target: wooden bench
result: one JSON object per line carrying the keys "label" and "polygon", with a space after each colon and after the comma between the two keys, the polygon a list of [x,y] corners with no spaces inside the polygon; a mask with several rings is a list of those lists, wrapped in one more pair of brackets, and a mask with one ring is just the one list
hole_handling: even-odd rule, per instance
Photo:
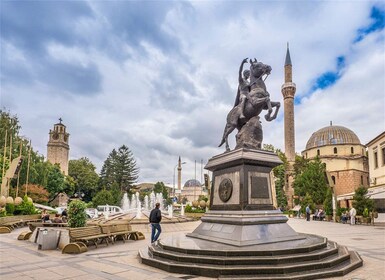
{"label": "wooden bench", "polygon": [[32,233],[37,227],[68,227],[68,224],[66,223],[53,223],[33,222],[29,222],[28,225],[29,228]]}
{"label": "wooden bench", "polygon": [[126,240],[130,239],[130,236],[136,233],[138,231],[133,231],[131,225],[127,224],[113,224],[109,225],[101,225],[102,232],[109,235],[110,236],[110,240],[114,243],[115,240],[121,240],[125,243]]}
{"label": "wooden bench", "polygon": [[9,233],[16,228],[26,226],[27,223],[30,222],[40,221],[39,216],[40,215],[26,215],[24,216],[9,216],[1,218],[0,225],[0,233]]}
{"label": "wooden bench", "polygon": [[108,241],[111,240],[109,234],[103,233],[101,227],[97,226],[86,226],[88,227],[73,228],[69,228],[69,235],[71,242],[82,242],[86,244],[91,243],[95,244],[96,249],[99,242],[102,243],[104,240],[108,246]]}

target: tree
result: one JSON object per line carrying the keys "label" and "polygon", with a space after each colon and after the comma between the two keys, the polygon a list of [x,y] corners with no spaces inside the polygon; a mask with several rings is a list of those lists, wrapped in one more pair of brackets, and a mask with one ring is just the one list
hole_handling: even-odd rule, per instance
{"label": "tree", "polygon": [[285,207],[288,205],[287,200],[284,189],[285,183],[287,164],[287,160],[285,154],[281,152],[277,152],[279,157],[283,162],[284,163],[280,165],[274,168],[273,167],[273,172],[275,179],[276,198],[278,207]]}
{"label": "tree", "polygon": [[49,193],[50,199],[51,200],[56,197],[57,194],[64,191],[66,186],[65,183],[65,177],[62,173],[60,169],[59,165],[55,164],[51,169],[48,174],[47,183],[47,187],[46,187]]}
{"label": "tree", "polygon": [[311,195],[308,193],[307,192],[303,198],[300,203],[301,207],[301,210],[299,210],[303,213],[305,213],[305,210],[308,205],[314,214],[315,206],[315,205]]}
{"label": "tree", "polygon": [[102,167],[100,177],[100,181],[103,188],[110,189],[115,182],[122,192],[124,190],[129,191],[136,181],[137,181],[139,173],[139,169],[136,165],[136,162],[132,153],[127,146],[123,145],[116,151],[114,148],[105,161]]}
{"label": "tree", "polygon": [[[47,190],[43,187],[39,185],[33,184],[29,184],[27,185],[23,185],[21,189],[20,194],[24,196],[24,195],[28,195],[33,201],[34,202],[38,203],[42,203],[44,204],[48,202],[49,198],[49,194]],[[26,192],[27,190],[27,194]]]}
{"label": "tree", "polygon": [[115,205],[113,196],[111,192],[107,190],[103,190],[99,192],[93,197],[92,201],[95,208],[99,205]]}
{"label": "tree", "polygon": [[88,158],[84,157],[77,160],[70,160],[69,162],[68,175],[73,179],[75,191],[81,192],[85,195],[83,199],[86,201],[90,201],[92,197],[96,191],[98,186],[99,177],[95,170],[96,170],[96,167]]}
{"label": "tree", "polygon": [[295,194],[301,197],[303,197],[307,194],[311,195],[313,201],[317,204],[322,204],[325,198],[327,189],[328,188],[325,176],[326,169],[325,164],[321,162],[318,157],[313,161],[305,163],[302,169],[299,173],[295,175],[294,186]]}
{"label": "tree", "polygon": [[167,200],[169,196],[168,190],[164,184],[163,182],[157,182],[154,186],[154,193],[162,193],[162,195],[165,200]]}
{"label": "tree", "polygon": [[355,190],[355,193],[353,197],[353,206],[356,210],[357,211],[357,215],[363,215],[366,208],[368,213],[369,212],[373,211],[374,207],[374,201],[370,198],[367,196],[368,190],[365,186],[361,186]]}
{"label": "tree", "polygon": [[327,188],[326,196],[323,204],[324,210],[326,215],[332,215],[333,213],[332,196],[332,192],[331,188]]}

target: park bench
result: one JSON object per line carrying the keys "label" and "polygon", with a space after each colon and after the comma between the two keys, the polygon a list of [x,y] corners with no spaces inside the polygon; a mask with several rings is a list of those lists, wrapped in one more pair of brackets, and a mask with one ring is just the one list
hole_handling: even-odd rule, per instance
{"label": "park bench", "polygon": [[29,222],[28,225],[29,228],[32,233],[37,227],[68,227],[68,224],[66,223],[53,223],[33,222]]}
{"label": "park bench", "polygon": [[97,249],[98,242],[102,243],[104,240],[108,246],[108,242],[110,239],[110,235],[102,232],[102,231],[101,227],[97,226],[85,226],[87,227],[73,228],[69,228],[69,235],[71,242],[82,242],[87,245],[89,243],[93,243]]}
{"label": "park bench", "polygon": [[10,216],[1,218],[0,223],[0,233],[9,233],[16,228],[22,227],[26,225],[29,222],[33,222],[40,221],[39,215],[25,215],[23,216]]}
{"label": "park bench", "polygon": [[137,240],[139,239],[134,239],[134,235],[138,233],[137,231],[133,231],[131,225],[127,224],[113,224],[109,225],[101,225],[102,232],[109,235],[111,240],[113,244],[115,240],[122,240],[125,244],[125,241],[129,239]]}

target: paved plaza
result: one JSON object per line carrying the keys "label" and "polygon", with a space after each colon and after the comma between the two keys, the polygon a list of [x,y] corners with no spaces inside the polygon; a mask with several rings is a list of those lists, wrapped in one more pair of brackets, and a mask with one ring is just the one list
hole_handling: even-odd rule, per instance
{"label": "paved plaza", "polygon": [[[19,233],[28,229],[27,228],[17,229],[10,233],[0,235],[0,279],[13,279],[17,280],[30,279],[49,280],[60,279],[90,279],[94,280],[101,279],[133,279],[137,280],[146,279],[152,280],[163,279],[167,280],[186,279],[202,280],[211,278],[169,273],[141,264],[138,255],[138,250],[145,247],[149,244],[150,229],[148,225],[134,226],[135,230],[143,231],[147,239],[138,241],[129,241],[124,244],[120,242],[109,246],[101,245],[97,250],[92,246],[87,253],[76,255],[61,254],[60,250],[54,251],[38,250],[36,244],[29,241],[20,241],[16,239]],[[373,280],[385,279],[385,225],[368,226],[364,225],[351,226],[346,224],[339,224],[328,222],[311,221],[307,222],[303,219],[291,218],[288,223],[296,231],[324,236],[359,253],[364,261],[364,266],[343,277],[330,278],[330,279]],[[163,231],[161,237],[169,236],[176,232],[190,232],[196,228],[200,221],[186,223],[170,224],[163,224]]]}

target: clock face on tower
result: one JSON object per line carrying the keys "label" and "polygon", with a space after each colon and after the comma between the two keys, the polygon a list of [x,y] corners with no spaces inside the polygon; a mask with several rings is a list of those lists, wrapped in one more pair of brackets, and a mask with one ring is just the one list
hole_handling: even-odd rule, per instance
{"label": "clock face on tower", "polygon": [[59,134],[56,132],[54,132],[52,136],[53,139],[55,140],[59,139]]}

